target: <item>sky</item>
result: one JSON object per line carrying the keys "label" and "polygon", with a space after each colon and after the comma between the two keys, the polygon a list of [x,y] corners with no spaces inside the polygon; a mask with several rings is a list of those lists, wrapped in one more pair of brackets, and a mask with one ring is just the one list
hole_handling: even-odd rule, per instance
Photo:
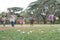
{"label": "sky", "polygon": [[5,11],[7,11],[7,8],[14,7],[21,7],[25,9],[31,2],[35,1],[37,0],[0,0],[0,12]]}

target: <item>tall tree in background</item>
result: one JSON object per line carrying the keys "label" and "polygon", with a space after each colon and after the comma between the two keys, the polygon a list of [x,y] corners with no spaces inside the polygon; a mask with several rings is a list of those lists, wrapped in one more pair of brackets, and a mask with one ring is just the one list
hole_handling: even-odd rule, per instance
{"label": "tall tree in background", "polygon": [[[43,20],[44,23],[44,25],[47,20],[46,18],[48,18],[49,13],[50,13],[52,10],[54,14],[55,12],[55,11],[57,8],[57,3],[59,3],[55,0],[38,0],[38,1],[30,3],[31,4],[27,7],[31,7],[29,8],[32,12],[34,9],[34,14],[36,18],[37,19],[39,20],[37,20],[39,24],[40,20]],[[45,12],[46,16],[45,14],[46,17],[45,18],[44,15],[42,17],[42,13]]]}
{"label": "tall tree in background", "polygon": [[14,12],[12,13],[18,12],[23,10],[23,8],[19,7],[10,7],[12,8],[8,8],[6,9],[10,12]]}

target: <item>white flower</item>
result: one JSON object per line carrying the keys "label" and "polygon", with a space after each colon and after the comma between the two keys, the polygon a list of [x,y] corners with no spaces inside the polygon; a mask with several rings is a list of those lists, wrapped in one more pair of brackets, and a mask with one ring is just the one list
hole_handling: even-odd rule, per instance
{"label": "white flower", "polygon": [[16,30],[19,32],[20,32],[20,30]]}
{"label": "white flower", "polygon": [[45,31],[40,31],[43,32]]}
{"label": "white flower", "polygon": [[33,31],[30,31],[31,34]]}
{"label": "white flower", "polygon": [[59,20],[59,17],[56,17],[56,20]]}
{"label": "white flower", "polygon": [[26,32],[21,32],[24,34]]}

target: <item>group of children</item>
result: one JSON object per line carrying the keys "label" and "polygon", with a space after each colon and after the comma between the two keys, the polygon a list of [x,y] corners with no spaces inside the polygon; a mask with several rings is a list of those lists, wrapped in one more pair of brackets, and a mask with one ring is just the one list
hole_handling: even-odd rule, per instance
{"label": "group of children", "polygon": [[[10,22],[12,27],[14,27],[15,23],[15,16],[16,15],[12,14],[10,16]],[[5,27],[7,18],[6,18],[4,14],[1,19],[2,22],[4,27]],[[23,17],[21,15],[19,18],[19,22],[22,26],[23,22]]]}
{"label": "group of children", "polygon": [[[16,15],[12,14],[10,16],[10,22],[12,26],[13,28],[15,24],[15,16]],[[55,18],[54,14],[51,13],[49,16],[50,23],[53,24]],[[3,15],[1,19],[3,23],[4,28],[6,23],[7,18]],[[22,26],[23,22],[23,17],[21,15],[19,18],[19,22]],[[30,23],[33,24],[34,22],[33,15],[30,20],[31,20]]]}

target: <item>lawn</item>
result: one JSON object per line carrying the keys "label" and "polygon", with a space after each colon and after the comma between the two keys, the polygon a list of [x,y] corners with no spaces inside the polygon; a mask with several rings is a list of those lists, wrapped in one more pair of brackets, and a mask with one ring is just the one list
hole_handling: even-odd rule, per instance
{"label": "lawn", "polygon": [[7,25],[10,27],[1,27],[0,25],[0,40],[60,40],[60,25],[59,24],[51,25],[47,24],[49,25],[32,25],[34,26],[30,25],[32,26],[28,25],[23,25],[22,27],[19,25],[17,25],[13,28],[9,26],[11,25]]}

